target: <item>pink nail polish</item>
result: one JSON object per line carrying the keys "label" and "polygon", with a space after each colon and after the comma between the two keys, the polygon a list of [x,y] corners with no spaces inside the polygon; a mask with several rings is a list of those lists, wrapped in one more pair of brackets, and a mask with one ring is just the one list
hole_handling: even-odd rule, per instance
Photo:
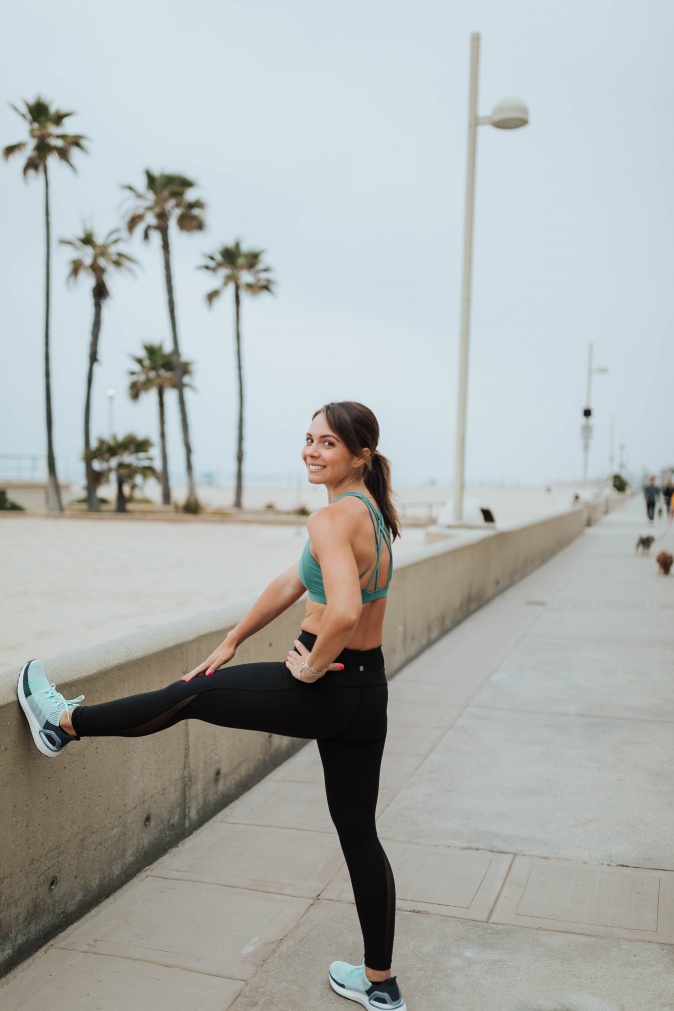
{"label": "pink nail polish", "polygon": [[344,664],[340,664],[339,667],[340,670],[344,670]]}

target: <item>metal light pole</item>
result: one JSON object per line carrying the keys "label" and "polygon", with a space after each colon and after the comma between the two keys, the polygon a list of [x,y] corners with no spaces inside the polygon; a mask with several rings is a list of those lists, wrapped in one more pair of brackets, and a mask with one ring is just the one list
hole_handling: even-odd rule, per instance
{"label": "metal light pole", "polygon": [[113,388],[109,388],[106,392],[108,397],[108,419],[109,439],[112,439],[113,433],[114,400],[117,391]]}
{"label": "metal light pole", "polygon": [[455,522],[462,522],[465,473],[465,457],[470,316],[476,156],[477,125],[489,124],[500,129],[514,129],[527,125],[529,118],[528,109],[522,101],[516,98],[506,98],[496,104],[490,117],[477,116],[480,34],[474,32],[471,36],[471,52],[467,168],[461,313],[459,380],[457,403],[457,417],[453,512]]}
{"label": "metal light pole", "polygon": [[597,366],[593,368],[593,343],[589,342],[588,364],[586,398],[586,405],[583,411],[584,422],[581,429],[581,433],[583,442],[583,473],[582,482],[583,486],[587,486],[588,478],[589,452],[591,438],[593,433],[592,425],[589,419],[592,417],[591,400],[591,382],[593,373],[608,373],[609,369],[605,366]]}

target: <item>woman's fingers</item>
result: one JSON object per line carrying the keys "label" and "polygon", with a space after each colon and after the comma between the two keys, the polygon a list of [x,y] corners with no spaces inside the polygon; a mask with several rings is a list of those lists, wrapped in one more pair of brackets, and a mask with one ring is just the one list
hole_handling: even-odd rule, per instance
{"label": "woman's fingers", "polygon": [[224,643],[213,652],[209,657],[181,679],[187,682],[204,674],[208,677],[232,659],[235,654],[236,650]]}
{"label": "woman's fingers", "polygon": [[208,662],[206,661],[200,665],[184,676],[183,676],[182,680],[187,682],[191,680],[195,677],[200,676],[208,667]]}
{"label": "woman's fingers", "polygon": [[211,670],[217,669],[220,664],[217,658],[213,656],[213,655],[196,667],[181,679],[185,681],[189,681],[196,677],[206,674]]}
{"label": "woman's fingers", "polygon": [[[287,655],[285,663],[286,666],[294,677],[307,683],[311,683],[323,676],[315,677],[304,669],[303,676],[299,674],[305,660],[310,656],[310,651],[298,640],[294,640],[294,645],[295,649],[291,649]],[[344,671],[344,664],[338,663],[333,663],[327,666],[327,671]]]}

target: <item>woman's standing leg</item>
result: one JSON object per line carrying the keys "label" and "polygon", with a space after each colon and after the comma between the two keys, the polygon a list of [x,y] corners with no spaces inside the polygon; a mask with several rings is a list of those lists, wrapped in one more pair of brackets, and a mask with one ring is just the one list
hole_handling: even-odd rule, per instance
{"label": "woman's standing leg", "polygon": [[395,886],[390,864],[378,838],[375,819],[380,770],[385,741],[384,737],[372,742],[352,742],[339,739],[323,739],[318,741],[325,777],[326,793],[331,816],[337,830],[351,879],[356,906],[363,934],[365,950],[364,955],[365,966],[377,976],[384,977],[391,969],[395,922]]}

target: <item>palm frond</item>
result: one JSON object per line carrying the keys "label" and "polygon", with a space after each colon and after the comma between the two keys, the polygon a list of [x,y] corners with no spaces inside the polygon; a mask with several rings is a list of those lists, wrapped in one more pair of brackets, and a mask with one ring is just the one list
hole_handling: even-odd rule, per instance
{"label": "palm frond", "polygon": [[[72,170],[77,171],[72,161],[72,153],[77,150],[87,153],[85,143],[88,139],[83,135],[60,132],[65,120],[75,113],[54,108],[52,103],[38,95],[33,101],[23,100],[23,109],[15,105],[10,106],[28,126],[28,132],[32,145],[23,169],[24,177],[42,170],[50,158],[54,157],[68,165]],[[5,147],[3,154],[6,159],[26,149],[27,143],[23,142]]]}
{"label": "palm frond", "polygon": [[205,220],[204,215],[189,208],[184,210],[179,211],[176,221],[179,230],[185,232],[190,232],[205,230]]}
{"label": "palm frond", "polygon": [[[28,113],[12,103],[9,103],[10,108],[18,114],[23,120],[29,124],[32,122],[30,117]],[[28,106],[27,104],[24,99],[24,105]]]}
{"label": "palm frond", "polygon": [[210,292],[205,296],[210,306],[217,296],[228,284],[236,284],[244,293],[254,296],[264,292],[273,294],[275,282],[271,274],[271,269],[261,262],[266,250],[258,249],[244,250],[240,239],[236,239],[232,245],[220,247],[214,254],[207,254],[201,268],[222,277],[221,287],[215,292]]}
{"label": "palm frond", "polygon": [[82,234],[72,239],[60,239],[60,244],[75,250],[81,255],[71,260],[68,281],[75,281],[84,271],[94,278],[94,298],[102,301],[108,298],[110,293],[105,281],[105,275],[108,270],[131,270],[137,261],[130,255],[115,247],[124,239],[116,228],[108,232],[103,240],[99,242],[92,227],[83,223]]}
{"label": "palm frond", "polygon": [[9,145],[3,148],[3,156],[4,160],[8,160],[16,154],[23,152],[27,146],[27,144],[24,140],[15,144]]}
{"label": "palm frond", "polygon": [[127,216],[126,225],[129,234],[133,234],[135,230],[145,219],[145,213],[142,211],[137,211]]}
{"label": "palm frond", "polygon": [[74,282],[77,280],[81,273],[87,270],[87,266],[82,259],[76,259],[70,262],[70,268],[67,277],[67,282]]}
{"label": "palm frond", "polygon": [[43,163],[36,154],[32,153],[27,159],[24,165],[23,172],[24,177],[27,177],[31,172],[38,173],[42,171]]}

